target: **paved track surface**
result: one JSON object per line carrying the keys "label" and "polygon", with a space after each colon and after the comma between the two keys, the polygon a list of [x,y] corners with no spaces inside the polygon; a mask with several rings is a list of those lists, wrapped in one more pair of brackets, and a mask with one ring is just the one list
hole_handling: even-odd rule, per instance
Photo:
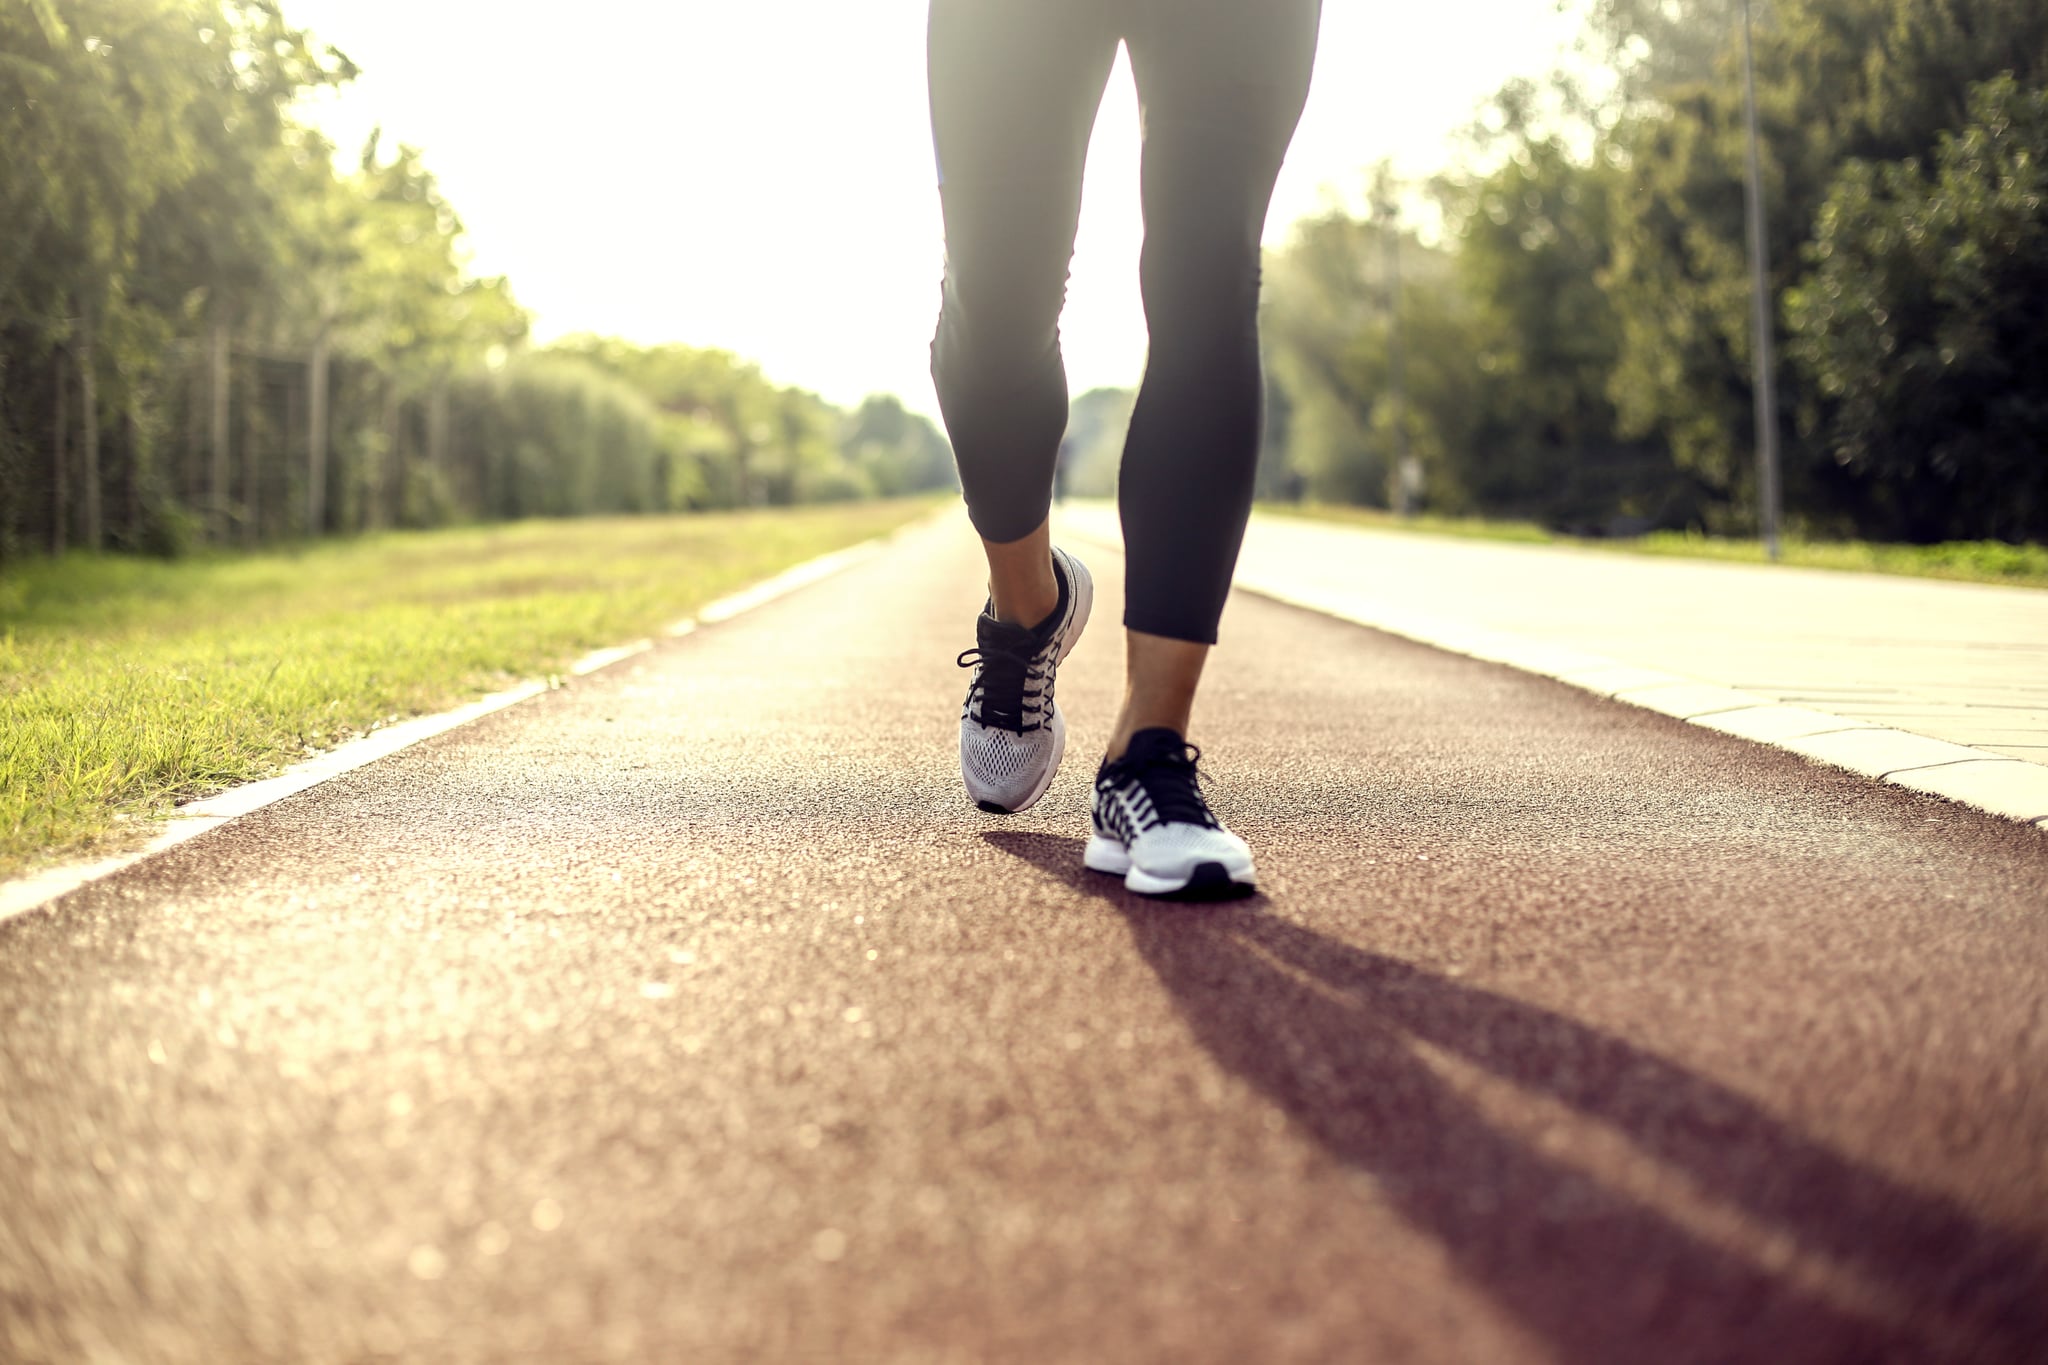
{"label": "paved track surface", "polygon": [[948,522],[825,584],[325,785],[0,930],[0,1359],[40,1361],[1975,1361],[2039,1361],[2048,1326],[2048,853],[2041,834],[1538,680],[1251,599],[1234,601],[1198,725],[1216,802],[1261,854],[1265,895],[1220,908],[1148,904],[1079,869],[1086,784],[1118,687],[1115,557],[1094,555],[1107,609],[1061,679],[1077,747],[1040,810],[999,820],[967,808],[951,763],[960,649],[979,596],[972,544]]}

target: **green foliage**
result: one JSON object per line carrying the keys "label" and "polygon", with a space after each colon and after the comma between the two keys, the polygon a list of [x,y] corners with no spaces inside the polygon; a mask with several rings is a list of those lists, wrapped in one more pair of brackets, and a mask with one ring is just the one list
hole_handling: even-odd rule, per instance
{"label": "green foliage", "polygon": [[[0,553],[27,537],[137,543],[156,539],[150,517],[167,502],[170,476],[161,466],[174,345],[202,316],[229,317],[290,271],[290,254],[275,227],[277,189],[288,177],[287,106],[301,91],[347,79],[353,68],[284,21],[272,0],[71,0],[0,7],[0,215],[9,228],[0,238],[0,438],[21,468],[9,491],[26,497],[0,508]],[[50,412],[68,381],[70,431]],[[69,436],[72,467],[59,468],[55,450]]]}
{"label": "green foliage", "polygon": [[2017,539],[2048,525],[2048,257],[2048,89],[2023,90],[2008,77],[1977,86],[1962,130],[1942,135],[1931,169],[1914,160],[1846,165],[1819,216],[1810,280],[1787,301],[1797,357],[1816,384],[1811,422],[1827,434],[1838,497],[1853,508],[1856,522],[1905,541],[1934,541],[1974,530]]}
{"label": "green foliage", "polygon": [[661,415],[638,391],[617,378],[574,359],[543,353],[516,359],[498,371],[469,374],[455,385],[452,402],[460,435],[453,464],[473,479],[465,499],[491,520],[671,510],[665,463],[668,455]]}
{"label": "green foliage", "polygon": [[[1459,320],[1446,288],[1447,261],[1443,253],[1423,247],[1413,233],[1334,211],[1298,224],[1286,248],[1268,262],[1264,321],[1268,362],[1274,383],[1289,396],[1287,467],[1302,494],[1329,501],[1386,505],[1395,456],[1397,421],[1404,424],[1411,443],[1440,444],[1430,420],[1431,404],[1411,393],[1401,416],[1392,398],[1390,339],[1395,306],[1410,330],[1455,331]],[[1396,298],[1389,246],[1399,251],[1403,278]],[[1377,199],[1391,196],[1390,182],[1382,169]],[[1410,360],[1420,348],[1408,346]]]}
{"label": "green foliage", "polygon": [[655,409],[669,474],[671,507],[733,507],[901,495],[954,485],[951,449],[929,420],[910,413],[893,397],[869,397],[853,415],[843,414],[809,391],[772,384],[757,368],[723,351],[672,344],[646,347],[615,339],[582,334],[555,343],[546,354],[575,360],[617,378]]}
{"label": "green foliage", "polygon": [[1449,484],[1461,494],[1446,504],[1535,517],[1549,525],[1589,528],[1617,524],[1683,524],[1694,513],[1665,448],[1623,438],[1608,384],[1622,356],[1620,321],[1603,282],[1613,265],[1613,197],[1619,177],[1611,162],[1574,157],[1565,131],[1540,118],[1535,87],[1517,83],[1505,88],[1494,104],[1499,120],[1479,145],[1499,161],[1491,173],[1452,173],[1437,188],[1456,247],[1456,281],[1480,319],[1470,363],[1479,371],[1467,438],[1446,444]]}
{"label": "green foliage", "polygon": [[342,303],[336,321],[348,341],[347,350],[391,374],[402,388],[431,382],[525,338],[527,322],[502,277],[479,279],[468,276],[459,247],[463,227],[415,148],[403,145],[388,163],[379,157],[380,136],[373,135],[364,149],[347,220],[346,250],[351,267],[344,277]]}
{"label": "green foliage", "polygon": [[173,802],[256,777],[405,714],[441,709],[520,678],[562,670],[581,653],[654,632],[717,597],[793,564],[896,527],[925,508],[923,503],[893,502],[855,508],[697,517],[538,522],[437,532],[375,535],[283,553],[212,555],[179,564],[77,555],[16,564],[0,574],[0,876],[42,856],[103,846],[121,819],[163,814]]}
{"label": "green foliage", "polygon": [[[1714,537],[1691,531],[1660,531],[1628,538],[1582,538],[1561,534],[1531,522],[1424,514],[1403,518],[1379,509],[1311,503],[1267,504],[1265,512],[1366,526],[1375,530],[1527,544],[1548,544],[1611,552],[1744,563],[1765,563],[1766,549],[1757,540]],[[1796,567],[1920,577],[2048,589],[2048,546],[2011,544],[1999,541],[1964,541],[1919,545],[1830,540],[1814,542],[1791,536],[1781,545],[1781,562]]]}
{"label": "green foliage", "polygon": [[583,363],[519,359],[528,321],[506,282],[470,271],[460,219],[417,149],[371,137],[350,165],[337,170],[333,148],[293,119],[295,98],[354,77],[353,64],[287,22],[275,0],[0,0],[0,405],[0,557],[76,544],[176,553],[194,544],[438,523],[469,517],[786,504],[934,487],[950,478],[948,451],[928,422],[878,407],[852,418],[721,353],[583,340],[560,349]]}
{"label": "green foliage", "polygon": [[[1487,146],[1499,149],[1492,170],[1449,173],[1436,186],[1451,240],[1439,248],[1401,232],[1395,257],[1387,224],[1334,212],[1305,223],[1270,264],[1267,327],[1272,378],[1285,406],[1285,477],[1267,477],[1269,491],[1330,501],[1387,506],[1399,435],[1424,469],[1424,501],[1440,511],[1533,517],[1553,525],[1604,529],[1614,524],[1684,524],[1684,489],[1662,448],[1621,439],[1606,386],[1619,349],[1619,326],[1599,281],[1609,258],[1609,168],[1577,162],[1558,131],[1540,131],[1530,87],[1504,90]],[[1399,325],[1401,402],[1394,400],[1396,306]],[[1395,188],[1384,178],[1372,197],[1389,203]]]}
{"label": "green foliage", "polygon": [[[1484,114],[1465,162],[1435,184],[1447,233],[1440,247],[1401,238],[1405,279],[1396,297],[1386,282],[1387,226],[1337,213],[1304,224],[1269,266],[1268,354],[1284,420],[1260,485],[1270,493],[1384,505],[1394,446],[1394,318],[1399,311],[1406,444],[1424,460],[1426,501],[1439,511],[1532,517],[1554,527],[1613,533],[1664,527],[1744,533],[1755,524],[1751,273],[1746,235],[1741,0],[1588,0],[1587,48],[1610,59],[1618,81],[1601,100],[1571,82],[1509,84]],[[2047,374],[2041,104],[2048,86],[2048,9],[2034,0],[1756,0],[1756,74],[1765,197],[1789,521],[1804,533],[1926,539],[2048,538],[2042,375]]]}
{"label": "green foliage", "polygon": [[[1742,123],[1738,106],[1701,92],[1674,106],[1670,117],[1631,120],[1616,135],[1628,174],[1617,185],[1612,265],[1603,281],[1618,321],[1619,343],[1609,389],[1624,437],[1667,443],[1676,462],[1702,484],[1721,513],[1716,525],[1744,518],[1753,498],[1750,376],[1750,276],[1744,234]],[[1770,244],[1778,285],[1786,283],[1796,241],[1778,231]],[[1773,206],[1784,203],[1785,178],[1774,160],[1765,160],[1765,194]]]}
{"label": "green foliage", "polygon": [[851,468],[860,474],[877,495],[894,496],[955,486],[958,481],[950,445],[929,420],[909,412],[895,396],[869,396],[844,422],[837,442]]}
{"label": "green foliage", "polygon": [[1061,484],[1068,494],[1080,497],[1111,497],[1116,493],[1123,451],[1136,396],[1133,390],[1116,388],[1096,388],[1072,399],[1062,454]]}
{"label": "green foliage", "polygon": [[[1611,137],[1611,150],[1627,173],[1615,198],[1614,263],[1605,283],[1621,322],[1622,346],[1610,387],[1627,434],[1668,443],[1674,457],[1708,492],[1711,523],[1733,529],[1750,524],[1754,438],[1750,381],[1749,287],[1742,198],[1744,136],[1737,46],[1728,40],[1710,66],[1666,83],[1623,118]],[[1860,158],[1923,159],[1967,120],[1972,86],[2009,70],[2022,88],[2038,88],[2048,76],[2048,11],[2030,0],[1777,0],[1756,32],[1756,63],[1773,294],[1782,301],[1801,290],[1824,207],[1838,192],[1854,199]],[[1780,377],[1788,505],[1794,516],[1817,528],[1881,535],[1902,533],[1904,524],[1873,499],[1846,487],[1834,457],[1846,445],[1821,397],[1827,382],[1805,366],[1818,352],[1795,346]],[[2048,521],[2029,519],[1950,525],[1945,533],[2048,535]],[[1728,32],[1714,5],[1673,10],[1702,32],[1694,50],[1707,51],[1712,31]],[[1895,498],[1940,475],[1929,466],[1912,473],[1894,464]]]}
{"label": "green foliage", "polygon": [[[1670,92],[1711,79],[1729,49],[1740,20],[1742,0],[1587,0],[1583,7],[1586,25],[1584,46],[1607,61],[1619,79],[1619,96],[1631,105],[1653,102]],[[1770,0],[1756,0],[1758,10],[1766,10]]]}

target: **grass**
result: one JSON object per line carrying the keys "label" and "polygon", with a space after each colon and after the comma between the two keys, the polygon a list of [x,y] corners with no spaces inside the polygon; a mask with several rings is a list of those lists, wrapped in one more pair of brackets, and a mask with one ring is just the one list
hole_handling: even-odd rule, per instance
{"label": "grass", "polygon": [[[2048,588],[2048,545],[2009,545],[1998,541],[1951,542],[1926,546],[1855,541],[1808,541],[1789,537],[1781,542],[1781,563],[1789,566]],[[1563,545],[1627,554],[1691,558],[1761,564],[1768,561],[1760,542],[1712,537],[1686,532],[1656,532],[1640,537],[1617,539],[1580,538],[1554,533],[1532,523],[1421,515],[1405,520],[1387,511],[1327,504],[1261,504],[1262,511],[1317,520],[1357,524],[1385,530],[1531,544]]]}
{"label": "grass", "polygon": [[51,859],[129,844],[174,803],[276,772],[293,761],[403,716],[432,712],[527,678],[557,672],[589,650],[643,637],[723,595],[799,562],[895,528],[932,506],[925,500],[771,512],[582,520],[378,535],[281,551],[171,562],[79,555],[0,568],[0,877]]}

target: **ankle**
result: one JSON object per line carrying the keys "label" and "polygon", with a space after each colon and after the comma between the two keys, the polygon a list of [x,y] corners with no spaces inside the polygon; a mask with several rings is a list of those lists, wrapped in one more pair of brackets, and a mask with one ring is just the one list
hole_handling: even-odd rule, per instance
{"label": "ankle", "polygon": [[1043,521],[1032,532],[1013,542],[982,541],[989,570],[989,596],[995,620],[1033,630],[1050,618],[1059,607],[1060,587],[1051,552],[1049,524]]}
{"label": "ankle", "polygon": [[1052,617],[1058,609],[1060,598],[1059,585],[1048,556],[1042,580],[1018,581],[1015,577],[1002,582],[990,581],[990,598],[995,618],[1003,623],[1034,629]]}
{"label": "ankle", "polygon": [[1167,729],[1185,739],[1188,725],[1186,718],[1121,718],[1111,735],[1105,750],[1103,762],[1112,764],[1124,757],[1134,736],[1143,730],[1159,728]]}
{"label": "ankle", "polygon": [[1146,729],[1164,728],[1186,739],[1202,672],[1211,645],[1127,630],[1127,675],[1125,697],[1105,753],[1111,763],[1123,757],[1134,735]]}

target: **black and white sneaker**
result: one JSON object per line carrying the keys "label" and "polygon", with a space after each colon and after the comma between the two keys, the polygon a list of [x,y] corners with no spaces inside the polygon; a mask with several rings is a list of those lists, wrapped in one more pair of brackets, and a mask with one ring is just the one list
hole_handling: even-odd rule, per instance
{"label": "black and white sneaker", "polygon": [[1242,839],[1222,826],[1212,813],[1200,789],[1196,766],[1200,753],[1172,729],[1154,728],[1137,732],[1122,759],[1103,765],[1094,784],[1093,833],[1084,855],[1085,866],[1094,871],[1123,876],[1128,890],[1151,895],[1225,896],[1248,893],[1256,883],[1252,854]]}
{"label": "black and white sneaker", "polygon": [[975,669],[960,721],[960,768],[968,794],[981,810],[998,814],[1022,812],[1037,803],[1049,786],[1064,753],[1067,724],[1054,699],[1057,669],[1076,643],[1092,611],[1092,578],[1079,560],[1056,546],[1051,552],[1061,597],[1051,617],[1034,630],[999,622],[987,608],[977,620],[977,647],[959,655],[959,665]]}

